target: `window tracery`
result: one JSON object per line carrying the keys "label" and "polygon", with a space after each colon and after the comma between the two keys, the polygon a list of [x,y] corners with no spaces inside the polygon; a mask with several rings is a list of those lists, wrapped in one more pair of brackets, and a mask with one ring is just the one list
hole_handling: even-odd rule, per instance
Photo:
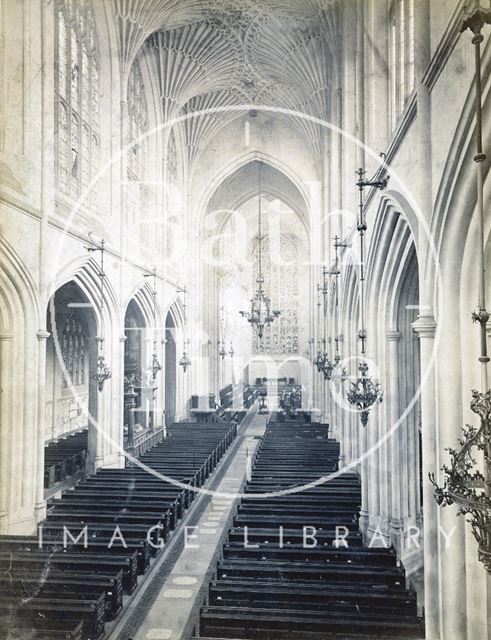
{"label": "window tracery", "polygon": [[145,211],[148,199],[147,175],[148,137],[143,137],[148,128],[148,112],[144,85],[139,64],[136,60],[132,67],[128,81],[127,102],[128,119],[127,162],[128,196],[128,215],[130,220],[137,223],[140,211]]}
{"label": "window tracery", "polygon": [[392,0],[389,12],[389,54],[390,76],[390,106],[392,127],[395,127],[406,106],[414,87],[415,64],[414,59],[414,0]]}
{"label": "window tracery", "polygon": [[77,317],[73,309],[66,317],[63,324],[62,341],[62,356],[68,377],[63,375],[62,382],[63,388],[67,388],[71,383],[75,386],[84,385],[86,381],[86,341],[87,335],[81,321]]}
{"label": "window tracery", "polygon": [[[73,198],[78,198],[86,191],[98,172],[99,163],[99,71],[93,10],[90,0],[57,0],[55,5],[56,43],[57,54],[55,66],[56,118],[56,169],[57,187],[62,193]],[[86,207],[97,208],[97,190],[95,185],[83,200]]]}
{"label": "window tracery", "polygon": [[[298,272],[299,264],[298,237],[288,234],[281,234],[280,242],[279,260],[271,256],[269,238],[263,238],[262,267],[266,287],[272,302],[271,308],[280,310],[281,314],[270,327],[265,327],[263,339],[259,340],[257,335],[253,334],[253,352],[256,356],[260,354],[275,355],[295,355],[299,352],[298,303],[299,305]],[[257,246],[254,251],[254,284],[258,273]]]}

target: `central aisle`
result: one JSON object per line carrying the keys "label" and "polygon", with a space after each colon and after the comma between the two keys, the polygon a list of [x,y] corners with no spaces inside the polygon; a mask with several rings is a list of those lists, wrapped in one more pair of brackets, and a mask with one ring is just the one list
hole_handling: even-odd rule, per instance
{"label": "central aisle", "polygon": [[[205,496],[206,508],[197,520],[186,520],[187,530],[187,545],[178,556],[164,584],[148,611],[143,605],[141,613],[142,623],[132,640],[179,640],[189,635],[190,629],[186,627],[192,624],[202,602],[200,591],[203,585],[206,587],[208,583],[207,573],[212,567],[216,555],[222,548],[221,538],[227,531],[235,501],[233,497],[239,492],[246,478],[248,456],[252,459],[259,441],[256,437],[264,434],[269,415],[259,415],[254,408],[253,413],[246,417],[243,426],[239,427],[236,446],[229,456],[223,462],[226,468],[221,480],[215,489],[217,493],[231,494],[231,497]],[[135,610],[140,609],[140,597],[129,608]],[[128,636],[119,634],[114,637],[127,640]],[[184,529],[178,534],[185,539],[186,533]],[[152,589],[151,579],[146,589]],[[145,591],[141,595],[141,600],[145,599]]]}

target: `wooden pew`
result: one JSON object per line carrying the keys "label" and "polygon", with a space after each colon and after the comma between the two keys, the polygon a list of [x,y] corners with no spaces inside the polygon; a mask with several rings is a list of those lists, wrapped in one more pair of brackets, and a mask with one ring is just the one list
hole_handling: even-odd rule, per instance
{"label": "wooden pew", "polygon": [[185,497],[187,492],[189,492],[189,478],[187,482],[180,481],[181,484],[186,486],[182,487],[160,478],[150,473],[146,469],[130,468],[124,469],[101,469],[95,474],[86,478],[84,481],[75,485],[72,490],[89,489],[94,485],[104,483],[107,489],[111,490],[125,488],[129,493],[134,492],[148,488],[149,491],[159,491],[163,498],[167,496],[172,496],[178,499],[182,496]]}
{"label": "wooden pew", "polygon": [[311,582],[290,584],[261,581],[256,581],[253,590],[249,581],[228,581],[223,579],[219,581],[212,581],[209,587],[208,604],[214,606],[238,606],[263,607],[266,601],[276,609],[287,608],[306,608],[316,610],[329,608],[348,613],[364,612],[368,614],[376,612],[382,615],[417,615],[417,604],[415,592],[397,591],[387,592],[386,588],[365,590],[355,586],[338,584],[330,586]]}
{"label": "wooden pew", "polygon": [[380,637],[395,638],[424,638],[424,623],[417,615],[416,594],[406,588],[405,569],[398,563],[394,549],[364,547],[357,523],[361,501],[361,484],[357,474],[349,471],[300,492],[289,492],[293,486],[314,482],[338,469],[339,444],[327,438],[326,427],[292,421],[269,423],[252,465],[252,477],[247,483],[221,554],[200,616],[199,638],[291,640],[363,639]]}
{"label": "wooden pew", "polygon": [[213,607],[207,606],[202,608],[200,620],[200,629],[205,636],[209,634],[213,637],[244,638],[262,640],[266,637],[270,640],[301,639],[311,638],[319,640],[328,637],[324,634],[341,634],[340,638],[346,638],[348,634],[357,634],[359,638],[369,635],[388,638],[401,637],[414,639],[424,637],[424,628],[419,620],[413,616],[383,616],[382,622],[376,616],[359,614],[355,616],[323,610],[289,609],[234,607]]}
{"label": "wooden pew", "polygon": [[[152,543],[150,547],[150,554],[155,555],[157,549],[161,548],[168,538],[164,527],[149,529],[145,524],[133,523],[122,523],[117,524],[125,541],[133,539],[140,540],[148,540]],[[55,521],[45,521],[42,523],[44,540],[53,539],[63,542],[63,527],[64,523],[76,538],[84,525],[77,521],[66,523]],[[89,540],[109,542],[113,538],[116,528],[115,523],[87,523]]]}
{"label": "wooden pew", "polygon": [[123,575],[122,582],[123,590],[128,593],[132,593],[137,585],[137,565],[136,554],[124,556],[105,554],[88,554],[68,552],[60,553],[51,553],[42,551],[36,552],[2,552],[0,554],[0,569],[4,571],[10,567],[34,572],[40,569],[52,568],[58,571],[75,571],[80,573],[107,574],[115,573],[121,570]]}
{"label": "wooden pew", "polygon": [[[248,527],[246,531],[243,527],[230,527],[227,539],[231,542],[238,542],[243,545],[245,539],[250,545],[264,543],[278,545],[280,544],[280,533],[279,528],[254,528]],[[283,527],[281,536],[284,545],[295,544],[303,544],[304,536],[302,529],[294,529]],[[315,537],[319,545],[326,546],[332,546],[333,542],[336,538],[336,528],[329,530],[316,531]],[[350,530],[346,539],[350,548],[362,546],[362,535],[356,527]]]}
{"label": "wooden pew", "polygon": [[[141,513],[144,515],[154,514],[156,518],[163,518],[169,516],[169,523],[170,529],[174,529],[177,523],[177,505],[175,501],[171,502],[168,501],[164,502],[157,499],[152,502],[148,501],[130,500],[114,500],[107,498],[104,493],[104,496],[99,498],[97,502],[99,509],[107,514],[133,514],[138,515]],[[48,504],[49,513],[58,508],[75,512],[80,510],[84,510],[93,506],[93,500],[81,499],[80,496],[71,496],[65,495],[63,498],[50,500]]]}
{"label": "wooden pew", "polygon": [[[127,485],[122,487],[117,483],[113,483],[108,487],[102,480],[99,487],[104,488],[104,496],[107,498],[114,498],[115,502],[119,502],[130,499],[139,501],[143,503],[161,500],[175,501],[177,509],[177,515],[178,519],[182,518],[184,511],[189,505],[189,499],[186,499],[186,490],[177,489],[171,490],[168,486],[161,488],[156,487],[145,490],[136,485],[129,487]],[[62,493],[62,497],[76,495],[86,499],[94,501],[95,497],[100,496],[100,488],[96,485],[81,484],[76,486],[71,490]]]}
{"label": "wooden pew", "polygon": [[[124,538],[125,546],[117,537],[110,547],[111,537],[105,540],[91,536],[88,540],[86,548],[82,539],[77,544],[67,538],[66,549],[79,553],[93,553],[97,554],[106,553],[113,555],[126,555],[133,556],[136,552],[138,573],[143,575],[149,566],[151,557],[150,546],[147,540]],[[40,537],[18,536],[0,536],[0,548],[4,551],[51,551],[65,551],[63,536],[48,536],[44,531],[40,541]]]}
{"label": "wooden pew", "polygon": [[225,561],[235,559],[242,560],[246,559],[266,561],[273,560],[280,560],[288,562],[327,562],[331,565],[336,564],[349,564],[348,569],[358,566],[365,567],[375,566],[380,567],[393,567],[396,561],[396,556],[393,548],[375,548],[371,549],[363,547],[355,549],[342,547],[338,548],[321,544],[314,547],[306,547],[302,544],[286,545],[282,546],[264,543],[256,548],[250,546],[246,547],[240,542],[226,542],[223,547],[222,557]]}
{"label": "wooden pew", "polygon": [[113,574],[106,574],[88,575],[70,572],[61,572],[50,571],[47,575],[43,573],[36,576],[20,571],[14,570],[8,574],[0,577],[0,594],[17,595],[23,598],[28,594],[45,594],[50,597],[63,597],[70,594],[90,594],[102,591],[105,593],[106,619],[113,620],[121,610],[123,601],[122,574],[121,570]]}
{"label": "wooden pew", "polygon": [[217,577],[238,578],[261,578],[304,582],[310,580],[331,583],[355,582],[359,585],[363,584],[367,586],[375,584],[400,589],[405,588],[405,573],[401,567],[373,566],[361,566],[351,565],[345,562],[339,563],[311,562],[288,560],[285,553],[284,559],[273,562],[268,562],[264,560],[238,559],[220,561],[217,568]]}
{"label": "wooden pew", "polygon": [[281,518],[275,515],[271,516],[259,513],[255,515],[251,514],[243,515],[240,513],[233,518],[233,527],[239,527],[248,526],[257,528],[262,527],[268,527],[277,529],[281,526],[296,529],[302,529],[305,527],[315,527],[316,531],[331,530],[337,526],[349,529],[357,525],[357,515],[352,515],[342,518],[334,515],[326,517],[322,516],[314,515],[307,517],[300,515],[282,515]]}
{"label": "wooden pew", "polygon": [[55,619],[46,619],[42,616],[29,620],[25,620],[18,618],[11,614],[5,616],[0,612],[0,637],[12,640],[47,640],[82,640],[83,621],[63,618]]}
{"label": "wooden pew", "polygon": [[62,481],[79,471],[84,471],[86,463],[88,435],[88,429],[47,444],[44,451],[45,471],[45,488],[49,488],[58,482]]}
{"label": "wooden pew", "polygon": [[19,602],[18,598],[6,596],[0,596],[0,617],[6,616],[15,606],[15,620],[21,620],[26,624],[35,625],[36,621],[41,617],[50,622],[55,622],[60,618],[75,625],[82,620],[82,639],[87,640],[99,640],[104,634],[104,623],[105,609],[104,594],[100,594],[97,598],[96,594],[92,598],[86,599],[40,598],[25,599]]}
{"label": "wooden pew", "polygon": [[[30,637],[45,640],[61,637],[77,640],[96,640],[104,634],[104,621],[114,619],[122,608],[123,592],[131,594],[137,586],[138,575],[143,575],[150,565],[150,558],[159,552],[195,496],[193,489],[203,485],[237,434],[237,423],[231,423],[206,425],[206,430],[195,424],[178,424],[169,428],[169,437],[156,445],[141,458],[144,465],[185,485],[180,487],[151,475],[146,468],[135,466],[122,469],[102,469],[48,502],[47,518],[42,524],[42,549],[38,536],[0,536],[0,615],[5,625],[7,605],[15,612],[16,625],[6,625],[20,635],[25,631]],[[74,450],[75,442],[67,440],[58,447],[60,455],[81,455]],[[56,480],[73,469],[65,456],[57,472]],[[83,535],[74,543],[86,525],[88,542],[85,549]],[[51,448],[47,460],[55,462],[55,449]],[[30,594],[28,604],[24,604],[26,593]],[[43,616],[43,623],[39,624],[38,616]],[[71,535],[64,535],[65,526]]]}

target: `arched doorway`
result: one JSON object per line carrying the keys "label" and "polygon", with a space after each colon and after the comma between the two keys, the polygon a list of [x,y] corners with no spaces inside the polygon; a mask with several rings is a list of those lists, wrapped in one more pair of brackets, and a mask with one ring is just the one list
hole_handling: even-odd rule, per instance
{"label": "arched doorway", "polygon": [[154,426],[154,398],[152,380],[147,370],[146,355],[146,323],[142,312],[136,301],[132,299],[128,305],[125,315],[124,370],[124,403],[123,420],[124,448],[134,454],[136,440],[141,438],[143,434]]}
{"label": "arched doorway", "polygon": [[[91,373],[97,365],[96,319],[92,306],[80,287],[73,281],[69,281],[58,289],[50,299],[47,309],[47,329],[49,333],[46,348],[46,389],[45,412],[46,417],[45,444],[49,445],[45,450],[45,488],[49,491],[59,482],[64,482],[87,470],[95,469],[98,446],[97,431],[89,419],[89,415],[97,419],[97,384]],[[60,461],[53,464],[61,455],[56,456],[53,452],[69,439],[73,445],[87,452],[84,461]]]}
{"label": "arched doorway", "polygon": [[172,424],[176,418],[177,372],[176,349],[176,326],[171,312],[169,311],[166,318],[165,331],[165,337],[166,341],[165,346],[165,419],[166,425]]}
{"label": "arched doorway", "polygon": [[[423,559],[421,548],[407,543],[408,529],[419,532],[422,521],[421,425],[421,414],[419,397],[420,377],[420,350],[419,339],[412,326],[417,320],[420,308],[418,263],[414,244],[408,254],[405,272],[400,282],[397,306],[397,332],[387,333],[389,362],[397,362],[397,370],[390,372],[392,397],[387,398],[397,404],[390,422],[407,412],[399,428],[399,434],[394,434],[392,454],[393,494],[393,507],[396,511],[392,513],[392,540],[396,547],[402,546],[401,555],[408,572],[419,569],[422,565]],[[404,531],[405,540],[398,541],[397,537],[399,525]],[[400,516],[400,523],[396,522]]]}

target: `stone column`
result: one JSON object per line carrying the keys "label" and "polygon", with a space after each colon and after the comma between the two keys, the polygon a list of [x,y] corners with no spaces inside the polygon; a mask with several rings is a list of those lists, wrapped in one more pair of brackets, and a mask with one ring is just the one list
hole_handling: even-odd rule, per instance
{"label": "stone column", "polygon": [[9,441],[12,422],[12,395],[9,391],[8,379],[13,359],[13,336],[9,334],[2,334],[0,337],[0,389],[2,390],[0,394],[0,534],[6,534],[8,529],[9,507],[10,465],[11,463],[10,456],[11,450]]}
{"label": "stone column", "polygon": [[126,458],[124,454],[124,418],[125,414],[124,399],[124,358],[125,342],[127,338],[124,332],[119,338],[119,369],[121,373],[121,377],[120,394],[117,395],[122,398],[122,407],[120,425],[118,441],[119,447],[117,454],[117,466],[123,469],[126,465]]}
{"label": "stone column", "polygon": [[134,455],[133,447],[134,449],[134,439],[135,415],[134,410],[135,406],[134,397],[135,394],[131,386],[131,393],[125,393],[125,402],[127,410],[128,420],[128,426],[127,449]]}
{"label": "stone column", "polygon": [[[406,498],[407,502],[408,516],[412,524],[416,524],[417,515],[420,511],[418,504],[419,487],[418,466],[418,438],[415,407],[412,412],[404,422],[406,434],[406,455],[404,473],[404,477],[406,480]],[[408,381],[408,389],[417,389],[411,365],[411,361],[408,361],[407,371]],[[404,401],[404,406],[408,406],[410,399],[408,394]]]}
{"label": "stone column", "polygon": [[[370,409],[367,427],[359,427],[367,431],[367,445],[370,452],[367,460],[368,468],[368,503],[370,532],[374,534],[378,527],[385,537],[388,543],[388,525],[384,529],[381,522],[381,501],[384,482],[384,456],[387,446],[380,440],[385,434],[385,423],[383,407],[379,402],[375,402]],[[383,351],[378,344],[377,333],[378,321],[375,301],[369,299],[367,294],[367,316],[366,325],[368,337],[367,342],[367,353],[364,359],[370,367],[368,374],[375,380],[379,380],[383,358]]]}
{"label": "stone column", "polygon": [[88,396],[88,412],[89,416],[88,431],[88,444],[86,468],[88,474],[92,474],[102,463],[102,457],[100,451],[101,446],[99,432],[97,428],[98,421],[102,421],[102,415],[101,406],[97,384],[92,375],[97,363],[98,346],[95,340],[90,339],[88,349],[89,371]]}
{"label": "stone column", "polygon": [[46,436],[46,351],[47,342],[50,333],[43,329],[37,332],[38,346],[38,423],[36,449],[36,474],[35,497],[35,519],[37,523],[45,517],[46,509],[46,502],[44,498],[44,448]]}
{"label": "stone column", "polygon": [[423,493],[424,548],[425,620],[427,640],[443,640],[441,633],[440,584],[439,561],[439,509],[434,498],[434,488],[428,480],[428,474],[433,473],[438,474],[437,428],[436,417],[435,388],[435,373],[433,369],[426,371],[430,366],[435,341],[436,323],[433,316],[420,316],[413,326],[420,339],[421,371],[422,453]]}
{"label": "stone column", "polygon": [[[349,460],[349,455],[348,450],[350,437],[349,434],[349,423],[345,420],[338,404],[334,400],[333,396],[331,394],[330,399],[332,420],[339,425],[340,451],[339,466],[341,469],[346,465]],[[329,389],[330,393],[343,393],[343,388],[342,383],[331,382]]]}
{"label": "stone column", "polygon": [[[422,499],[420,481],[417,471],[421,469],[422,464],[420,450],[420,436],[421,412],[420,403],[416,402],[413,410],[415,417],[413,423],[413,435],[415,450],[415,454],[417,462],[415,476],[415,503],[414,510],[416,521],[416,526],[421,527],[422,523]],[[414,388],[416,391],[420,383],[420,378],[419,373],[420,369],[419,346],[419,339],[415,332],[413,338],[412,352],[413,356],[413,365],[415,373],[415,379]]]}
{"label": "stone column", "polygon": [[[402,448],[404,440],[401,432],[402,424],[397,429],[392,435],[389,441],[390,453],[390,520],[389,520],[391,540],[397,550],[399,557],[402,550],[403,523],[401,498]],[[389,368],[387,380],[388,386],[387,390],[388,412],[388,429],[392,428],[399,418],[400,413],[399,370],[400,345],[401,333],[397,331],[390,331],[386,333],[388,362]]]}
{"label": "stone column", "polygon": [[[438,350],[437,389],[435,396],[438,410],[438,453],[440,457],[437,468],[450,461],[449,453],[444,450],[449,447],[456,448],[462,433],[462,404],[461,343],[458,310],[450,282],[450,264],[448,264],[444,285],[447,303],[441,321],[442,338]],[[441,634],[443,638],[466,639],[466,586],[465,577],[466,573],[465,552],[465,518],[457,516],[458,510],[457,504],[439,509],[441,530],[448,535],[453,532],[447,546],[440,531],[441,599],[442,603],[441,620]],[[439,469],[434,473],[440,485],[444,476]]]}
{"label": "stone column", "polygon": [[[361,462],[360,468],[361,490],[362,495],[360,515],[360,529],[365,537],[366,536],[369,522],[369,497],[368,484],[369,480],[368,463],[368,458],[364,458]],[[358,453],[360,456],[364,456],[368,449],[368,438],[367,427],[363,427],[359,422],[359,417],[355,415],[351,417],[352,430],[353,429],[356,437],[356,430],[358,427],[358,438],[359,444]]]}
{"label": "stone column", "polygon": [[118,449],[122,441],[123,406],[122,399],[124,387],[124,352],[122,353],[120,338],[117,334],[114,327],[108,326],[108,353],[107,357],[109,366],[112,370],[112,377],[104,384],[104,391],[99,395],[104,396],[104,420],[100,421],[101,429],[101,438],[102,466],[113,468],[119,466],[119,456]]}

